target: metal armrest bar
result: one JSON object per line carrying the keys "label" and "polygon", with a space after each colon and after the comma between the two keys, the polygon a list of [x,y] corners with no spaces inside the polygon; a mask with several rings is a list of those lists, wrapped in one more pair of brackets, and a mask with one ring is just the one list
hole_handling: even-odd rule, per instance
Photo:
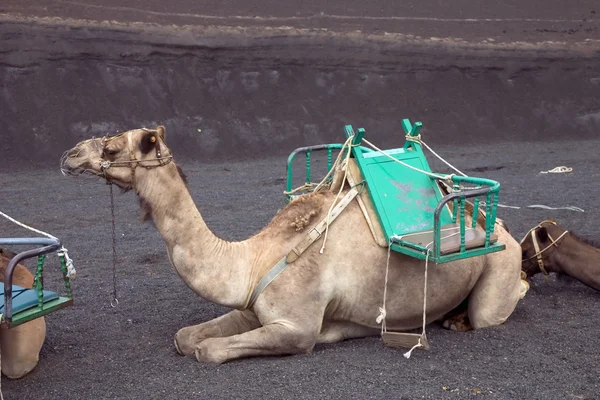
{"label": "metal armrest bar", "polygon": [[[38,242],[34,243],[27,241],[24,243],[10,243],[13,244],[35,244],[40,242],[41,240],[43,244],[47,240],[51,241],[53,244],[38,248],[29,250],[19,253],[11,259],[5,272],[4,291],[4,319],[8,321],[12,320],[12,280],[14,269],[16,268],[17,264],[26,259],[56,251],[62,247],[61,242],[57,239],[31,238],[32,241],[37,240]],[[5,239],[1,239],[0,244],[4,244]],[[15,241],[24,240],[26,239],[14,239]]]}
{"label": "metal armrest bar", "polygon": [[[461,253],[464,249],[465,222],[464,215],[464,200],[468,198],[475,198],[473,197],[496,195],[496,200],[500,185],[498,182],[481,178],[475,178],[454,176],[452,178],[454,182],[466,182],[481,185],[486,185],[489,187],[481,187],[476,189],[472,189],[449,194],[443,197],[436,207],[434,214],[434,239],[433,250],[435,258],[438,259],[441,254],[441,229],[440,216],[442,211],[446,204],[455,200],[460,200],[461,204],[461,219],[460,223],[461,245]],[[490,228],[492,231],[495,223],[495,212],[487,212],[486,231],[486,239],[484,247],[489,246]],[[490,204],[486,204],[488,210],[493,206]],[[453,210],[455,214],[459,210]],[[478,218],[475,214],[472,218]]]}

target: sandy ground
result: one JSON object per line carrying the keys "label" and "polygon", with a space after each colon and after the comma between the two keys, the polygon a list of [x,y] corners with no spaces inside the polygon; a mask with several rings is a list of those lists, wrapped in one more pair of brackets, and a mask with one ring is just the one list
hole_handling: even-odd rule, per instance
{"label": "sandy ground", "polygon": [[[265,1],[125,1],[5,0],[0,5],[0,210],[61,238],[75,261],[79,274],[73,283],[76,305],[47,317],[48,333],[38,369],[21,381],[1,380],[5,399],[63,399],[400,398],[591,399],[600,397],[597,354],[598,293],[570,279],[552,279],[549,288],[539,277],[507,323],[499,327],[462,334],[447,331],[434,323],[427,328],[432,351],[416,353],[407,361],[400,351],[385,347],[377,337],[317,347],[312,355],[242,360],[215,367],[176,355],[172,338],[179,328],[214,318],[227,310],[196,297],[170,269],[162,240],[152,225],[140,225],[138,205],[132,193],[117,194],[118,307],[110,308],[113,285],[108,186],[93,180],[63,178],[58,171],[58,156],[78,140],[143,126],[166,125],[170,144],[189,179],[191,191],[211,229],[229,240],[240,240],[261,229],[284,203],[285,156],[297,146],[341,141],[343,124],[366,127],[368,136],[385,148],[397,146],[401,118],[423,121],[426,141],[464,172],[501,181],[501,203],[513,205],[579,206],[586,212],[502,208],[499,213],[518,239],[531,227],[549,216],[584,237],[599,238],[597,202],[600,140],[600,8],[595,0],[504,1],[482,6],[475,0],[402,2],[383,0],[369,2]],[[46,286],[56,287],[58,260],[53,256],[47,260]],[[2,236],[16,237],[27,233],[1,220]],[[575,172],[561,175],[538,173],[564,164]]]}
{"label": "sandy ground", "polygon": [[[568,279],[552,279],[549,288],[539,276],[508,322],[498,327],[461,334],[447,331],[434,323],[427,328],[432,347],[429,352],[418,351],[407,361],[400,350],[386,348],[378,337],[316,347],[313,355],[246,359],[219,366],[202,364],[176,354],[172,342],[174,333],[181,327],[212,319],[227,310],[196,297],[170,268],[160,236],[152,225],[140,225],[137,201],[131,193],[116,195],[118,267],[117,272],[118,307],[111,309],[112,279],[109,197],[108,186],[93,179],[64,178],[57,168],[22,170],[0,174],[3,211],[23,221],[61,237],[78,267],[78,277],[73,283],[76,305],[48,316],[48,334],[37,370],[21,381],[2,381],[5,398],[71,399],[282,398],[415,398],[452,399],[479,396],[501,399],[547,399],[596,398],[600,390],[597,378],[597,344],[598,293]],[[428,143],[467,174],[494,178],[502,182],[501,203],[519,206],[542,204],[556,207],[575,204],[586,212],[501,209],[498,215],[507,221],[516,239],[544,218],[554,217],[565,227],[591,239],[599,237],[597,201],[593,195],[600,172],[597,153],[600,141],[567,141],[550,145],[537,142],[509,143],[499,146],[460,147],[438,146],[433,139]],[[246,162],[180,162],[190,181],[190,190],[210,228],[218,235],[231,240],[244,239],[265,225],[283,204],[285,157]],[[575,168],[571,174],[538,174],[561,164]],[[57,275],[57,258],[47,260],[47,286]],[[4,235],[15,236],[27,233],[7,222],[0,223]],[[432,161],[435,170],[446,171],[436,162]]]}

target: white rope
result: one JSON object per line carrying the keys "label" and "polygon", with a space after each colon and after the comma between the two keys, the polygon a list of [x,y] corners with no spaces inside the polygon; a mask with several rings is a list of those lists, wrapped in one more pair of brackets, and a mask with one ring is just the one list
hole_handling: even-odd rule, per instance
{"label": "white rope", "polygon": [[388,278],[389,266],[390,254],[391,250],[392,238],[390,238],[388,244],[387,260],[386,265],[386,270],[384,284],[384,289],[382,305],[379,309],[380,313],[376,320],[377,324],[381,324],[381,335],[387,331],[386,326],[386,321],[385,321],[387,313],[386,312],[386,306],[387,288]]}
{"label": "white rope", "polygon": [[465,177],[467,177],[467,175],[462,172],[448,162],[440,156],[430,147],[424,142],[423,141],[419,139],[419,143],[421,144],[428,149],[431,153],[448,166],[459,174]]}
{"label": "white rope", "polygon": [[579,212],[584,212],[584,210],[580,208],[575,206],[555,207],[551,207],[543,205],[529,205],[528,208],[536,208],[552,210],[567,210]]}
{"label": "white rope", "polygon": [[[402,355],[409,360],[413,350],[423,346],[421,339],[426,333],[426,321],[427,299],[428,262],[431,249],[429,247],[434,243],[432,242],[426,246],[427,250],[425,261],[424,284],[423,314],[422,319],[422,333],[416,344],[407,352]],[[381,324],[381,332],[382,336],[387,331],[386,320],[387,313],[386,308],[387,288],[388,280],[391,245],[393,239],[397,239],[401,240],[402,236],[395,236],[390,237],[388,248],[384,285],[384,289],[382,305],[379,309],[380,313],[376,319],[377,324]],[[454,235],[453,233],[447,237]]]}
{"label": "white rope", "polygon": [[40,234],[47,237],[58,240],[56,237],[40,230],[31,227],[25,224],[18,221],[4,213],[0,211],[0,215],[4,217],[14,223],[20,226],[29,230]]}
{"label": "white rope", "polygon": [[412,166],[401,161],[393,157],[377,147],[364,138],[363,137],[362,141],[383,155],[406,167],[416,171],[422,173],[435,179],[439,179],[446,180],[452,177],[450,175],[441,175],[428,172]]}
{"label": "white rope", "polygon": [[402,355],[406,358],[409,359],[412,353],[416,348],[423,347],[423,344],[421,343],[421,339],[426,333],[426,318],[427,296],[427,289],[428,267],[428,260],[430,252],[430,248],[427,248],[427,252],[425,262],[424,285],[424,292],[423,309],[422,332],[421,336],[418,341],[416,345],[415,345],[407,352]]}
{"label": "white rope", "polygon": [[[418,136],[417,138],[410,136],[409,140],[417,142],[421,144],[425,147],[435,156],[448,166],[459,174],[466,177],[466,175],[441,157],[430,147],[423,141]],[[539,205],[536,204],[525,207],[528,208],[535,208],[551,210],[566,210],[578,212],[584,212],[584,210],[578,207],[574,206],[555,207],[551,207],[544,205]],[[572,172],[573,168],[562,166],[546,171],[542,171],[539,173],[561,173]],[[523,207],[501,204],[497,204],[498,207],[505,208],[516,209],[520,209]],[[486,202],[481,202],[484,204]]]}
{"label": "white rope", "polygon": [[[426,333],[426,321],[427,299],[428,264],[428,260],[431,252],[430,246],[432,246],[434,242],[432,241],[425,246],[427,251],[425,261],[424,284],[423,314],[422,315],[422,331],[421,336],[418,341],[410,350],[403,354],[405,358],[409,359],[415,349],[423,346],[421,339]],[[382,305],[379,309],[380,313],[376,319],[377,324],[381,324],[381,334],[387,332],[386,319],[387,314],[386,309],[387,288],[388,280],[390,253],[392,240],[402,240],[402,238],[409,235],[397,236],[395,235],[389,238],[386,267],[386,271],[384,283],[384,289]],[[449,235],[441,237],[442,240],[453,236],[459,233],[452,233]],[[452,228],[441,229],[444,230],[451,230]]]}
{"label": "white rope", "polygon": [[559,166],[550,170],[544,171],[540,171],[540,174],[557,173],[568,173],[573,171],[573,168],[564,166]]}
{"label": "white rope", "polygon": [[[320,183],[315,187],[314,191],[318,191],[326,182],[330,176],[335,170],[336,166],[340,163],[340,161],[343,156],[344,152],[344,148],[349,145],[349,152],[352,146],[351,143],[355,136],[351,136],[346,139],[346,140],[342,146],[338,155],[334,163]],[[343,181],[342,186],[346,183],[344,182]]]}
{"label": "white rope", "polygon": [[[526,206],[525,208],[542,209],[551,210],[567,210],[577,212],[585,212],[583,209],[575,206],[552,207],[544,205],[533,204],[533,205]],[[501,204],[497,204],[498,207],[516,209],[522,209],[523,207],[508,205]],[[486,207],[486,203],[485,201],[481,201],[480,203],[482,207]]]}
{"label": "white rope", "polygon": [[58,250],[57,254],[60,258],[61,255],[65,257],[65,262],[67,270],[67,275],[66,273],[67,278],[71,279],[71,280],[75,278],[76,276],[76,270],[71,259],[68,254],[68,250],[63,246]]}
{"label": "white rope", "polygon": [[[68,250],[63,246],[57,252],[58,256],[64,255],[66,263],[67,271],[67,277],[70,279],[74,279],[76,275],[76,271],[72,260],[68,254]],[[0,211],[0,215],[4,217],[10,221],[24,228],[47,237],[49,238],[59,240],[56,237],[40,230],[36,229],[18,221],[15,219]],[[0,389],[0,400],[2,400],[1,393]]]}
{"label": "white rope", "polygon": [[[325,233],[321,249],[320,250],[320,254],[323,254],[328,236],[328,229],[330,222],[331,213],[338,199],[342,192],[346,182],[348,170],[348,160],[350,157],[352,147],[351,142],[353,140],[353,136],[350,136],[346,141],[344,145],[340,154],[343,153],[344,146],[348,145],[348,149],[347,154],[345,160],[346,164],[345,166],[344,179],[343,179],[338,192],[328,211],[327,218],[327,222],[325,228]],[[339,159],[339,154],[336,162],[337,163]]]}

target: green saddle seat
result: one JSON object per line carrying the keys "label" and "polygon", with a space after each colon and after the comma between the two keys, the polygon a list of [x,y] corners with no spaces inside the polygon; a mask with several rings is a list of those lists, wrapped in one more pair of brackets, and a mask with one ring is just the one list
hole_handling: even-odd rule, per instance
{"label": "green saddle seat", "polygon": [[[12,285],[12,311],[13,315],[37,306],[38,304],[38,293],[36,289],[27,289],[17,285]],[[45,303],[59,298],[58,294],[54,292],[43,290],[43,302]],[[4,302],[5,294],[4,287],[2,284],[0,291],[0,313],[4,313]]]}
{"label": "green saddle seat", "polygon": [[[460,232],[460,226],[456,223],[452,223],[441,227],[442,234],[440,244],[441,245],[440,252],[442,255],[446,255],[459,252],[461,247]],[[402,236],[402,240],[405,245],[414,247],[416,249],[431,246],[434,240],[434,230],[428,230]],[[465,232],[465,246],[467,250],[481,247],[485,245],[485,240],[486,232],[480,229],[467,229]],[[497,242],[498,238],[496,234],[490,234],[489,243],[493,244]],[[392,240],[396,239],[393,236]]]}

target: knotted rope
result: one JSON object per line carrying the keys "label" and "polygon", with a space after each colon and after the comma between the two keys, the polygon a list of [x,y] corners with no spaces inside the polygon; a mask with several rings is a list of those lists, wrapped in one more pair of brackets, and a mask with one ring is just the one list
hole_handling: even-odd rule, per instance
{"label": "knotted rope", "polygon": [[559,166],[550,170],[544,171],[540,171],[540,174],[557,173],[565,173],[572,172],[573,170],[573,168],[564,166]]}

